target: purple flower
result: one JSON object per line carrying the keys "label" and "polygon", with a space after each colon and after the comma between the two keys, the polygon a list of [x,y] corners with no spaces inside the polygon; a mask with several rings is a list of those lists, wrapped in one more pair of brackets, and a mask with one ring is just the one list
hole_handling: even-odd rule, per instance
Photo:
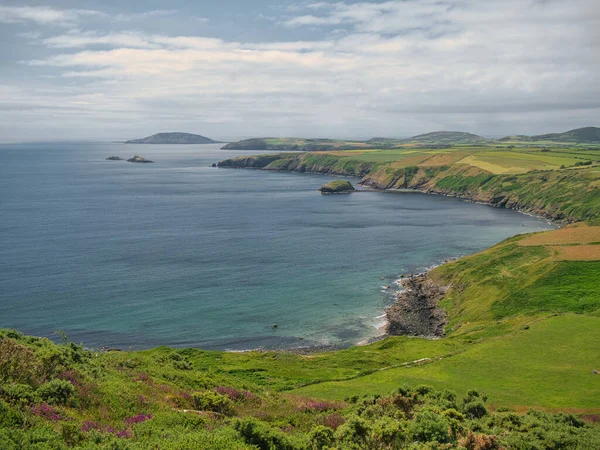
{"label": "purple flower", "polygon": [[58,413],[55,408],[45,403],[42,403],[37,405],[32,406],[31,410],[32,414],[54,422],[60,421],[65,419]]}
{"label": "purple flower", "polygon": [[153,418],[152,414],[138,414],[138,415],[127,418],[124,420],[125,424],[130,425],[131,425],[144,422]]}

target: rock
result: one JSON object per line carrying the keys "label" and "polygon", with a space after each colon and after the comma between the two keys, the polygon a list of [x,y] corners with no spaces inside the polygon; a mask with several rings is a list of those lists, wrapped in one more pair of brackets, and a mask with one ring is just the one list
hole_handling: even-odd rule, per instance
{"label": "rock", "polygon": [[406,291],[397,295],[396,302],[386,310],[386,314],[388,322],[387,331],[389,335],[403,335],[429,337],[440,337],[445,335],[444,328],[447,322],[445,312],[438,306],[439,302],[444,296],[447,289],[440,286],[434,282],[426,275],[418,275],[402,280]]}
{"label": "rock", "polygon": [[117,156],[111,156],[104,159],[107,159],[105,160],[114,161],[121,161],[125,159]]}
{"label": "rock", "polygon": [[278,325],[277,324],[273,324],[272,323],[271,328],[274,329],[278,328]]}
{"label": "rock", "polygon": [[355,189],[351,183],[345,180],[336,180],[323,185],[319,191],[323,194],[345,194],[355,192]]}
{"label": "rock", "polygon": [[133,157],[127,160],[128,162],[137,163],[154,163],[154,161],[149,160],[142,157],[138,155],[134,155]]}
{"label": "rock", "polygon": [[216,162],[215,164],[214,162],[211,166],[212,168],[216,168],[217,166]]}

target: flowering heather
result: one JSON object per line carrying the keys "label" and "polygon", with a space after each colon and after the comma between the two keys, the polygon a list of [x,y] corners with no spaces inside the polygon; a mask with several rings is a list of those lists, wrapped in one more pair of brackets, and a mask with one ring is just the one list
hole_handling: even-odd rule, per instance
{"label": "flowering heather", "polygon": [[127,418],[124,420],[125,424],[130,425],[131,425],[144,422],[153,418],[152,414],[138,414],[138,415]]}
{"label": "flowering heather", "polygon": [[117,433],[116,432],[116,437],[121,438],[131,438],[132,436],[131,432],[129,430],[125,429],[121,431]]}
{"label": "flowering heather", "polygon": [[336,413],[337,414],[332,414],[325,416],[322,417],[321,420],[322,425],[326,426],[335,430],[344,423],[344,419],[341,415]]}
{"label": "flowering heather", "polygon": [[57,412],[55,408],[45,403],[43,403],[36,405],[32,406],[31,410],[32,414],[54,422],[64,420],[63,416]]}
{"label": "flowering heather", "polygon": [[248,391],[241,391],[234,388],[222,386],[215,387],[216,392],[220,394],[228,397],[234,401],[247,401],[254,400],[258,397],[252,393]]}
{"label": "flowering heather", "polygon": [[99,430],[100,428],[97,422],[87,421],[85,421],[80,430],[83,432],[88,432],[94,429],[95,430]]}

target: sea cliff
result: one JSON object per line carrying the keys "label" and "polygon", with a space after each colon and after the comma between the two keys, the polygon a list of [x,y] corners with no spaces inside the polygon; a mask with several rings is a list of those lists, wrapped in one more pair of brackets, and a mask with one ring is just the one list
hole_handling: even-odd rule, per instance
{"label": "sea cliff", "polygon": [[600,219],[600,188],[589,169],[573,170],[536,171],[515,175],[496,175],[466,164],[396,167],[392,164],[369,162],[331,154],[299,153],[276,154],[242,157],[222,161],[217,165],[222,168],[253,168],[262,170],[304,172],[350,176],[361,178],[359,185],[381,190],[394,190],[409,189],[426,193],[457,197],[479,203],[516,210],[544,217],[550,220],[563,223]]}

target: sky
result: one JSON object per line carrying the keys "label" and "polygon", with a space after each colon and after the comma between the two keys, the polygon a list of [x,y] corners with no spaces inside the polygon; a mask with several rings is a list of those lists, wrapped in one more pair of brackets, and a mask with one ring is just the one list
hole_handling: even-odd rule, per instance
{"label": "sky", "polygon": [[165,131],[183,131],[229,140],[254,136],[336,137],[340,138],[403,137],[438,130],[467,131],[488,136],[556,132],[584,126],[600,126],[600,0],[397,0],[375,1],[203,0],[197,1],[57,0],[44,3],[0,0],[0,142],[55,140],[113,140],[135,138]]}

